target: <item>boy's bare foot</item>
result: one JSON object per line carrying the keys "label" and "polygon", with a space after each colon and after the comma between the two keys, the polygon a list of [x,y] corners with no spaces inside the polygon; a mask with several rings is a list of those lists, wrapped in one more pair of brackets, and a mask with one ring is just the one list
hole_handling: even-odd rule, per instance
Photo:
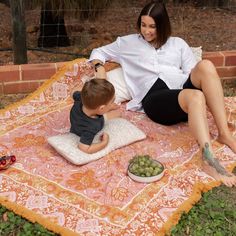
{"label": "boy's bare foot", "polygon": [[228,172],[228,175],[223,175],[217,172],[215,168],[211,167],[207,162],[203,161],[203,166],[202,164],[203,170],[203,171],[212,177],[216,180],[221,182],[227,186],[227,187],[231,187],[236,186],[236,176]]}
{"label": "boy's bare foot", "polygon": [[203,168],[205,172],[217,180],[222,182],[224,184],[229,187],[236,186],[236,176],[227,171],[219,162],[214,156],[211,151],[208,143],[205,143],[205,145],[202,150],[203,162]]}
{"label": "boy's bare foot", "polygon": [[231,134],[227,136],[223,136],[223,135],[218,137],[217,140],[221,143],[226,145],[231,148],[231,149],[235,154],[236,152],[236,138],[232,136],[231,135]]}

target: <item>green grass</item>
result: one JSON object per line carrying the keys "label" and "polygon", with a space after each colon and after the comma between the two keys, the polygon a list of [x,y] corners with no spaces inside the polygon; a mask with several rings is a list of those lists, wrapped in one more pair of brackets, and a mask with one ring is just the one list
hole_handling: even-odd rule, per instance
{"label": "green grass", "polygon": [[32,223],[21,217],[15,214],[11,211],[2,206],[0,206],[0,235],[3,236],[48,236],[59,235],[53,233],[49,231],[39,224],[37,223]]}
{"label": "green grass", "polygon": [[222,186],[215,188],[208,192],[204,193],[200,201],[187,213],[182,214],[181,218],[179,222],[176,226],[172,228],[171,232],[171,236],[232,236],[236,236],[236,187],[230,188],[222,185]]}

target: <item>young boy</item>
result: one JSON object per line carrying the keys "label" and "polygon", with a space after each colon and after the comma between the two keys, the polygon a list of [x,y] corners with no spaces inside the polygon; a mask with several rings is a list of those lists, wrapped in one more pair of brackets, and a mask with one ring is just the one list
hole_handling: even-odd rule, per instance
{"label": "young boy", "polygon": [[70,117],[71,127],[70,132],[80,136],[80,142],[77,147],[82,151],[91,154],[96,152],[104,148],[108,144],[109,138],[108,134],[104,132],[101,137],[101,141],[98,143],[92,143],[95,135],[103,128],[104,124],[104,114],[106,119],[110,119],[115,118],[120,116],[120,113],[116,104],[114,104],[115,96],[115,90],[112,84],[108,81],[104,79],[92,79],[84,84],[81,92],[77,91],[73,93],[74,104],[71,109],[70,113]]}

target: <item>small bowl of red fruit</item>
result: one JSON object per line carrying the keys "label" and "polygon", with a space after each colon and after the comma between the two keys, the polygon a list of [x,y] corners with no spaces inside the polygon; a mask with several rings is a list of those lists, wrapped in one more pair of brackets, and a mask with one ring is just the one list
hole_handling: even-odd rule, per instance
{"label": "small bowl of red fruit", "polygon": [[7,155],[0,157],[0,170],[4,170],[8,168],[9,168],[10,164],[11,166],[15,161],[16,163],[16,157],[13,155]]}

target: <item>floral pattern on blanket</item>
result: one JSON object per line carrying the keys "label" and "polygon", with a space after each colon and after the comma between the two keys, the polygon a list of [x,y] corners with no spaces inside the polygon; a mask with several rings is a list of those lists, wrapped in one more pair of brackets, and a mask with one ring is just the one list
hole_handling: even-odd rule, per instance
{"label": "floral pattern on blanket", "polygon": [[[33,211],[59,225],[81,235],[147,235],[151,236],[161,232],[164,225],[176,210],[192,196],[196,183],[210,184],[213,179],[201,171],[200,161],[200,152],[197,144],[190,134],[188,127],[185,123],[172,126],[164,126],[153,123],[142,113],[126,111],[125,104],[121,104],[122,116],[144,131],[147,135],[146,139],[114,151],[98,160],[82,166],[76,166],[63,159],[46,141],[49,136],[65,133],[69,130],[69,113],[72,103],[70,94],[75,85],[80,83],[83,76],[93,76],[93,69],[82,59],[69,63],[33,94],[21,102],[0,111],[0,151],[1,155],[14,154],[17,158],[17,162],[7,170],[0,172],[0,197],[4,197],[18,205]],[[166,169],[164,176],[160,181],[148,184],[134,182],[127,175],[127,167],[131,158],[137,154],[148,154],[163,163]],[[217,150],[217,156],[225,167],[229,167],[235,164],[236,156],[231,150],[215,141],[213,147]],[[235,128],[236,112],[236,98],[225,98],[228,119],[233,133]],[[215,139],[217,135],[215,124],[210,114],[208,114],[212,138]]]}

